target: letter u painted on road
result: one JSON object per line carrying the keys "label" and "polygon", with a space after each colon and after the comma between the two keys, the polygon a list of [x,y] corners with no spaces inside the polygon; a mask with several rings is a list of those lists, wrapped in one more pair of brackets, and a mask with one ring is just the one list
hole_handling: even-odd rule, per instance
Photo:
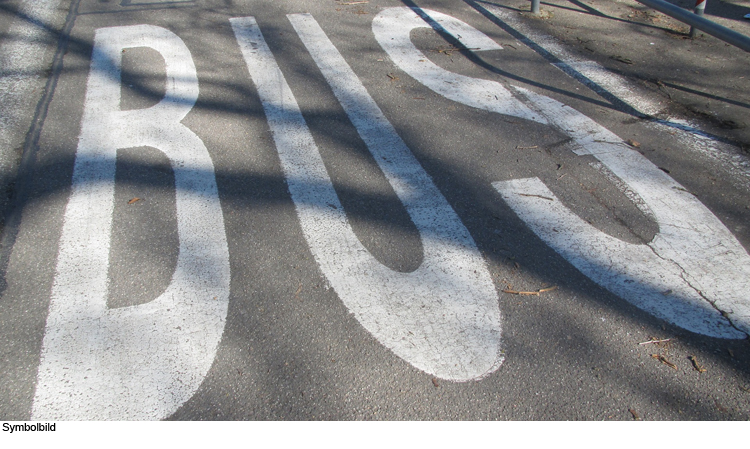
{"label": "letter u painted on road", "polygon": [[[161,27],[143,25],[100,29],[96,32],[78,148],[76,153],[71,196],[66,209],[31,419],[94,420],[106,419],[123,420],[161,419],[170,415],[195,393],[212,363],[223,331],[227,312],[230,279],[228,249],[212,161],[202,141],[181,122],[198,99],[198,80],[191,54],[179,37]],[[175,272],[165,292],[149,303],[116,309],[107,308],[109,252],[113,210],[116,155],[119,148],[149,146],[163,151],[174,170],[179,250]],[[121,51],[133,47],[148,47],[160,53],[166,62],[167,92],[161,102],[147,109],[120,111]]]}
{"label": "letter u painted on road", "polygon": [[494,372],[503,360],[500,349],[501,321],[497,294],[485,264],[466,228],[375,103],[357,77],[312,17],[306,14],[295,14],[288,17],[363,140],[404,206],[420,234],[424,254],[421,266],[411,273],[396,272],[377,261],[360,242],[351,228],[319,152],[293,95],[273,57],[253,17],[230,19],[252,78],[257,87],[280,156],[281,162],[305,237],[318,264],[340,298],[357,319],[380,343],[417,368],[441,378],[457,381],[477,379]]}
{"label": "letter u painted on road", "polygon": [[[520,87],[511,86],[512,92],[498,82],[476,79],[449,72],[432,63],[410,41],[409,34],[414,28],[431,26],[423,19],[428,18],[475,51],[501,48],[483,33],[456,19],[434,11],[398,7],[383,10],[373,21],[373,31],[378,42],[400,68],[430,89],[450,99],[474,107],[548,124],[571,137],[578,155],[591,155],[601,162],[594,165],[617,183],[659,225],[659,232],[652,241],[644,245],[626,243],[597,230],[565,207],[538,178],[517,179],[492,184],[516,213],[536,234],[589,278],[643,310],[690,331],[714,337],[743,339],[750,333],[750,301],[746,298],[750,287],[750,257],[734,236],[704,205],[642,155],[631,149],[618,137],[581,113],[552,99]],[[540,197],[553,198],[553,203]]]}

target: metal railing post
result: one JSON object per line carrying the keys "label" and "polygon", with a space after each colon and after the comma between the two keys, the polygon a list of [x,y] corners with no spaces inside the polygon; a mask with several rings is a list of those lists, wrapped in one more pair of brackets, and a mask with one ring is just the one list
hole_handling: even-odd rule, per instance
{"label": "metal railing post", "polygon": [[728,28],[717,24],[707,19],[682,8],[662,0],[636,0],[636,1],[659,11],[676,19],[692,26],[706,33],[744,50],[750,53],[750,37],[744,35]]}
{"label": "metal railing post", "polygon": [[540,13],[540,0],[531,0],[531,13],[537,15]]}
{"label": "metal railing post", "polygon": [[[694,13],[699,16],[703,16],[705,10],[706,0],[696,0],[696,4],[694,9]],[[690,38],[692,39],[696,37],[698,29],[694,26],[691,26],[690,31]]]}

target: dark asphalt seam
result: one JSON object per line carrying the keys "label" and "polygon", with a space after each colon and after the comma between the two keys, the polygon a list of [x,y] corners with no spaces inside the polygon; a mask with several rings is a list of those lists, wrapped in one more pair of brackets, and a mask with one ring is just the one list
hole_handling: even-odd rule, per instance
{"label": "dark asphalt seam", "polygon": [[[7,287],[6,274],[12,252],[18,233],[24,207],[27,201],[40,137],[55,90],[61,73],[63,69],[63,57],[67,51],[71,33],[77,16],[80,0],[72,0],[64,25],[60,32],[57,49],[54,56],[50,75],[45,86],[43,94],[36,108],[29,131],[25,139],[23,151],[16,179],[15,187],[8,210],[2,237],[0,241],[0,296],[4,293]],[[51,30],[46,24],[39,24],[45,28]],[[33,23],[38,22],[30,18]]]}

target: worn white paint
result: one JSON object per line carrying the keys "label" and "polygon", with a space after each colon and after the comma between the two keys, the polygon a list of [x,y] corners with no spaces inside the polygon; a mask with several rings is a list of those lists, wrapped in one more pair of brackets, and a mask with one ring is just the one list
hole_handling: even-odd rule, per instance
{"label": "worn white paint", "polygon": [[[202,141],[181,122],[198,99],[197,74],[190,52],[178,37],[164,28],[141,25],[97,29],[87,88],[82,126],[75,162],[71,195],[66,209],[32,415],[34,420],[137,420],[166,418],[195,393],[212,363],[225,325],[230,280],[227,244],[212,161]],[[112,225],[116,154],[119,148],[150,146],[163,151],[170,161],[175,175],[179,253],[173,278],[163,294],[147,304],[108,310],[107,304],[109,253]],[[166,61],[167,91],[163,100],[149,109],[120,111],[120,90],[121,56],[124,48],[147,47],[158,51]]]}
{"label": "worn white paint", "polygon": [[[611,72],[597,63],[583,58],[572,53],[552,37],[534,29],[522,20],[519,15],[488,2],[474,3],[476,8],[492,15],[514,31],[522,36],[519,40],[526,45],[540,52],[546,52],[558,59],[552,65],[588,87],[597,90],[604,90],[642,114],[653,116],[663,116],[666,112],[666,106],[660,102],[655,97],[620,75]],[[667,116],[647,123],[647,125],[663,132],[669,132],[685,148],[695,152],[711,162],[718,163],[721,168],[733,175],[728,178],[732,184],[746,191],[750,191],[750,163],[737,147],[715,140],[700,130],[696,124],[687,120]]]}
{"label": "worn white paint", "polygon": [[[730,231],[696,198],[669,176],[615,135],[579,112],[554,100],[521,88],[515,89],[532,103],[556,127],[574,139],[576,154],[594,156],[642,200],[659,226],[659,231],[652,241],[645,245],[627,244],[596,230],[566,209],[562,214],[560,204],[553,208],[526,199],[535,198],[517,195],[522,185],[538,191],[541,181],[517,180],[493,184],[518,214],[543,239],[589,277],[640,308],[690,331],[720,338],[744,338],[750,331],[750,301],[746,295],[750,285],[750,257]],[[551,226],[553,222],[562,227]],[[540,215],[544,223],[540,226]]]}
{"label": "worn white paint", "polygon": [[[750,331],[750,301],[746,298],[750,287],[750,257],[738,241],[714,215],[693,196],[639,153],[629,148],[621,139],[581,113],[561,103],[523,88],[513,86],[513,99],[498,95],[496,102],[509,101],[510,106],[486,106],[482,101],[504,87],[490,81],[483,82],[486,91],[458,90],[452,84],[461,79],[441,69],[427,72],[417,69],[416,49],[408,39],[410,29],[427,24],[412,9],[401,7],[383,10],[373,21],[373,31],[381,46],[402,69],[436,92],[443,93],[445,83],[451,85],[452,93],[446,97],[467,105],[493,111],[524,111],[516,104],[523,103],[536,112],[535,120],[552,126],[573,138],[576,154],[593,156],[627,187],[626,191],[659,225],[659,234],[647,245],[628,244],[605,234],[584,222],[561,204],[538,179],[513,180],[493,184],[518,215],[546,242],[589,277],[638,307],[690,331],[720,338],[744,338]],[[553,198],[552,202],[541,198],[523,195],[538,195]],[[528,119],[530,115],[525,111],[515,116]],[[393,39],[393,33],[401,35],[400,39]],[[436,12],[424,11],[432,17]]]}
{"label": "worn white paint", "polygon": [[473,4],[476,8],[492,15],[521,36],[519,40],[526,45],[540,52],[546,52],[558,60],[551,65],[591,88],[601,87],[636,110],[644,114],[653,115],[658,114],[667,106],[659,103],[655,98],[635,94],[635,89],[633,85],[622,77],[609,71],[597,63],[578,56],[567,50],[563,45],[553,38],[535,30],[523,21],[515,11],[511,12],[487,2]]}
{"label": "worn white paint", "polygon": [[392,127],[346,62],[310,15],[294,14],[289,19],[404,206],[420,233],[424,256],[422,265],[411,274],[394,271],[377,261],[359,241],[351,228],[320,155],[293,95],[252,17],[230,19],[236,36],[262,101],[304,234],[319,266],[343,302],[361,324],[381,343],[417,368],[444,379],[463,381],[480,378],[494,372],[504,360],[500,352],[501,319],[497,296],[488,271],[471,237],[453,210]]}
{"label": "worn white paint", "polygon": [[[413,29],[431,26],[409,7],[384,8],[373,20],[372,27],[376,39],[397,66],[430,89],[447,98],[477,108],[545,123],[543,118],[514,97],[504,86],[495,81],[474,78],[447,71],[429,60],[410,40],[410,33]],[[463,45],[476,51],[499,50],[503,48],[478,30],[454,18],[432,10],[422,10],[427,14],[448,32],[461,41]]]}

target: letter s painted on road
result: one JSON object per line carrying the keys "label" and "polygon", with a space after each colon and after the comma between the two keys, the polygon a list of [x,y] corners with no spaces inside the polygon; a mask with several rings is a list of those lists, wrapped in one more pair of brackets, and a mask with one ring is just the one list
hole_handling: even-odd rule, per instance
{"label": "letter s painted on road", "polygon": [[[430,89],[450,99],[473,107],[547,124],[570,136],[575,144],[575,154],[592,155],[600,161],[596,166],[624,189],[659,225],[659,232],[653,240],[645,245],[629,244],[603,233],[582,220],[561,203],[538,178],[520,179],[493,183],[506,202],[535,233],[588,277],[641,309],[690,331],[714,337],[742,339],[750,332],[750,302],[746,299],[750,286],[750,257],[734,236],[704,205],[642,155],[631,149],[618,137],[581,113],[552,99],[520,87],[511,86],[513,93],[497,82],[472,78],[452,73],[435,65],[412,44],[409,32],[418,27],[429,27],[426,17],[475,51],[501,49],[491,39],[471,26],[452,17],[433,11],[397,7],[383,10],[373,21],[373,31],[378,42],[400,68]],[[541,200],[540,196],[554,198],[553,202]]]}

